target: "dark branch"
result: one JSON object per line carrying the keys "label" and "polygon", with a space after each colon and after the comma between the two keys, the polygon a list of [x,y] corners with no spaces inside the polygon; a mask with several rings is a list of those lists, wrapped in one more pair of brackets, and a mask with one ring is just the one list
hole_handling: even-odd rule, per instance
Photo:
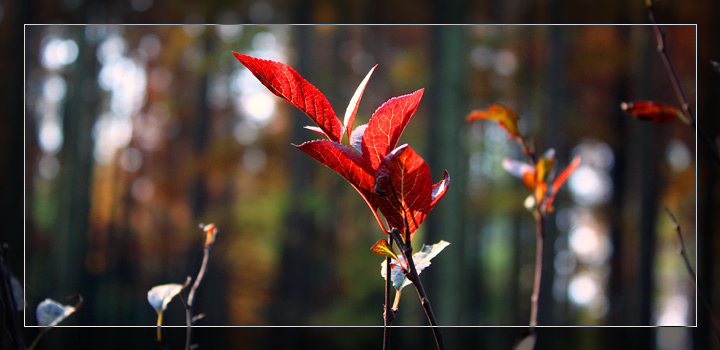
{"label": "dark branch", "polygon": [[703,303],[703,304],[711,318],[711,323],[715,337],[720,345],[720,327],[712,311],[712,307],[709,300],[702,290],[697,287],[696,275],[691,265],[686,251],[682,234],[681,227],[675,217],[669,209],[666,206],[664,209],[673,223],[678,237],[679,243],[680,253],[684,261],[687,271],[693,282],[695,289],[699,295]]}
{"label": "dark branch", "polygon": [[685,95],[667,51],[665,39],[665,34],[656,19],[654,8],[652,4],[652,0],[647,1],[648,17],[653,26],[657,43],[657,51],[661,58],[673,86],[678,101],[682,107],[683,112],[690,122],[690,127],[694,128],[699,133],[711,152],[716,161],[720,164],[720,152],[717,146],[712,140],[705,130],[697,125],[695,116]]}

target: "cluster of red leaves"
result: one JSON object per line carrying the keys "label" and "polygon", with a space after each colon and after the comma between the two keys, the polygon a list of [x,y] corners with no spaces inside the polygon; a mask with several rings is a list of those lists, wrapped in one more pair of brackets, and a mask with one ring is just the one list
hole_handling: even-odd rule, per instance
{"label": "cluster of red leaves", "polygon": [[552,205],[555,196],[562,185],[577,168],[580,163],[580,157],[575,157],[571,163],[552,181],[552,185],[548,186],[549,179],[548,178],[553,166],[554,160],[554,149],[550,149],[539,159],[535,167],[519,161],[507,158],[503,162],[503,167],[511,174],[522,179],[524,184],[529,190],[533,191],[534,203],[539,204],[548,212],[552,212],[554,209]]}
{"label": "cluster of red leaves", "polygon": [[[320,91],[287,65],[277,62],[234,53],[235,57],[254,74],[256,78],[273,93],[287,101],[310,117],[318,127],[307,127],[327,137],[327,139],[310,141],[294,146],[345,178],[364,198],[384,232],[389,232],[378,216],[377,209],[382,212],[389,226],[398,229],[405,240],[409,240],[427,215],[447,190],[450,179],[446,170],[440,183],[432,184],[429,167],[423,159],[406,144],[396,147],[399,138],[417,108],[423,93],[423,88],[411,94],[390,99],[374,112],[369,122],[352,129],[359,102],[374,67],[368,74],[358,88],[347,109],[344,123],[337,117],[327,99]],[[341,143],[346,130],[348,134],[348,145]]]}
{"label": "cluster of red leaves", "polygon": [[[532,165],[508,158],[504,159],[503,166],[508,172],[522,180],[525,186],[533,192],[534,206],[542,210],[550,212],[554,210],[552,205],[556,193],[571,174],[576,170],[580,163],[580,157],[576,157],[552,182],[552,186],[548,186],[548,176],[552,170],[555,158],[554,150],[550,149]],[[506,106],[492,103],[486,110],[474,110],[465,118],[469,122],[480,119],[495,120],[507,131],[510,139],[515,138],[527,153],[531,152],[523,136],[519,131],[517,124],[519,118],[516,113]]]}

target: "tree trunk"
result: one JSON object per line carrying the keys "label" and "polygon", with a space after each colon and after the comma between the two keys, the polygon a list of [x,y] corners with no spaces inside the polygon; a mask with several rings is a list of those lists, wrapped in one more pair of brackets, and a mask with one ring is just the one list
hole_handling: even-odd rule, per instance
{"label": "tree trunk", "polygon": [[[467,28],[456,26],[439,26],[431,28],[432,42],[432,61],[433,71],[432,82],[427,94],[431,103],[431,117],[429,121],[429,136],[428,163],[433,173],[433,179],[440,179],[443,169],[448,169],[451,173],[451,185],[444,197],[429,215],[426,224],[428,234],[427,243],[435,243],[442,239],[451,243],[447,253],[438,256],[442,261],[432,268],[424,275],[429,296],[436,314],[438,322],[441,326],[449,326],[460,325],[467,301],[472,298],[477,298],[476,291],[462,287],[464,278],[477,278],[477,274],[463,277],[463,273],[472,273],[472,265],[468,271],[464,259],[465,231],[464,218],[465,168],[463,152],[458,138],[465,121],[464,117],[467,112],[467,75],[468,69]],[[440,16],[440,20],[461,9],[457,3],[444,3],[443,8],[437,10],[451,12]],[[448,339],[447,348],[454,348],[452,339]]]}

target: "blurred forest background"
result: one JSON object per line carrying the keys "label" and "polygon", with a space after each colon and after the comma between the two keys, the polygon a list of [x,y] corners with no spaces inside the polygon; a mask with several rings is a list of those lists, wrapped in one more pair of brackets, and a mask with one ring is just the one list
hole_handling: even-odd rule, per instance
{"label": "blurred forest background", "polygon": [[[620,102],[649,99],[678,105],[656,50],[651,26],[191,26],[25,26],[25,262],[16,254],[15,274],[26,283],[26,325],[35,325],[34,308],[40,300],[81,293],[86,301],[82,309],[66,321],[68,325],[153,325],[156,317],[144,298],[149,287],[183,280],[199,268],[203,235],[196,225],[213,221],[221,229],[194,309],[207,315],[201,325],[381,325],[383,281],[379,274],[380,258],[368,249],[381,236],[364,202],[344,180],[289,145],[318,137],[302,128],[309,119],[265,90],[230,54],[235,51],[288,63],[327,95],[337,114],[342,112],[358,83],[373,64],[379,64],[359,107],[360,124],[386,99],[425,87],[424,99],[400,142],[408,142],[429,162],[435,182],[446,168],[452,176],[451,188],[418,233],[418,242],[433,243],[443,239],[453,242],[422,275],[441,325],[526,325],[528,316],[534,264],[535,240],[532,216],[521,206],[527,190],[499,165],[504,157],[523,159],[517,147],[496,124],[488,122],[464,123],[468,111],[501,102],[519,112],[521,132],[534,137],[540,150],[555,147],[560,167],[579,154],[584,162],[560,194],[548,230],[539,320],[540,325],[691,325],[707,323],[707,313],[696,305],[694,289],[679,257],[674,228],[662,209],[665,205],[679,218],[692,261],[697,263],[701,289],[716,290],[718,240],[709,240],[718,223],[710,208],[717,199],[717,169],[700,145],[697,163],[694,133],[679,123],[656,125],[638,122],[620,112]],[[707,63],[707,48],[695,46],[698,26],[666,26],[668,49],[691,102],[717,85],[717,75]],[[246,8],[166,16],[177,23],[261,23],[296,19],[342,19],[345,13],[330,5],[307,6],[295,13],[282,10],[283,4],[260,2]],[[635,348],[700,348],[712,342],[707,333],[675,328],[629,340]],[[103,19],[150,20],[154,2],[137,0],[127,14],[68,0],[61,5]],[[561,344],[546,335],[538,348],[606,348],[622,340],[592,333]],[[413,291],[406,291],[396,325],[425,325],[425,320]],[[460,338],[509,346],[518,331],[478,332]],[[182,306],[172,302],[165,324],[183,325]],[[482,8],[471,13],[513,19],[510,9],[494,12]],[[152,346],[153,331],[133,342],[138,347]],[[61,342],[73,342],[70,330],[51,334]],[[701,126],[712,106],[696,106]],[[635,15],[644,20],[640,5],[618,18]],[[46,23],[56,21],[39,11],[36,17]],[[420,18],[428,18],[432,10],[420,6]],[[13,247],[22,246],[22,239],[7,237]],[[690,11],[679,6],[673,20]],[[7,5],[3,25],[13,19]],[[716,125],[704,124],[714,136]]]}

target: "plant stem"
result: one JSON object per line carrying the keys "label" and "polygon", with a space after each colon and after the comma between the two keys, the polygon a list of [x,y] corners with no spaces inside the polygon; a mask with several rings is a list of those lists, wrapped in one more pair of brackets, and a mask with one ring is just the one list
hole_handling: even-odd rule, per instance
{"label": "plant stem", "polygon": [[44,327],[40,332],[35,338],[31,345],[29,346],[27,350],[34,350],[34,349],[37,345],[42,337],[50,328],[51,327]]}
{"label": "plant stem", "polygon": [[209,243],[204,246],[203,258],[202,262],[201,267],[195,280],[190,290],[186,304],[186,320],[187,328],[186,337],[185,350],[189,350],[190,348],[192,327],[192,307],[195,294],[205,273],[209,256],[210,250],[213,244],[214,243]]}
{"label": "plant stem", "polygon": [[163,313],[161,311],[158,315],[157,324],[157,339],[159,343],[162,341],[161,334],[161,329],[163,317]]}
{"label": "plant stem", "polygon": [[666,206],[665,211],[673,222],[678,238],[680,246],[680,253],[684,261],[686,269],[692,280],[696,291],[698,292],[706,310],[710,316],[714,335],[719,345],[720,343],[720,327],[717,320],[714,315],[709,300],[703,291],[697,287],[696,275],[690,263],[685,247],[681,231],[681,227],[672,213]]}
{"label": "plant stem", "polygon": [[[395,199],[403,210],[403,219],[405,227],[404,233],[404,237],[395,239],[396,243],[405,259],[410,270],[402,269],[406,276],[412,283],[415,287],[418,293],[422,306],[431,325],[438,350],[444,350],[444,342],[429,300],[426,295],[415,266],[412,253],[411,235],[408,222],[408,214],[403,203],[399,199],[391,183],[391,189]],[[390,236],[397,235],[397,229],[393,228],[390,232]],[[386,276],[390,277],[390,273]]]}
{"label": "plant stem", "polygon": [[409,241],[404,244],[397,242],[397,243],[408,265],[409,269],[404,271],[406,276],[413,284],[419,296],[421,304],[432,327],[433,334],[436,342],[437,348],[440,350],[445,350],[443,339],[430,302],[420,281],[412,256],[412,247]]}
{"label": "plant stem", "polygon": [[[386,259],[386,267],[385,290],[385,302],[383,334],[383,350],[389,350],[390,334],[390,328],[387,327],[391,324],[394,317],[393,311],[390,304],[392,281],[391,260],[388,256]],[[393,241],[392,236],[388,234],[388,243],[390,247],[392,247]]]}
{"label": "plant stem", "polygon": [[695,116],[680,84],[679,79],[675,71],[666,49],[665,34],[662,30],[656,19],[654,8],[652,5],[652,1],[648,1],[648,17],[654,27],[657,44],[657,52],[661,57],[666,70],[673,86],[675,93],[684,113],[689,120],[691,128],[695,128],[709,148],[716,161],[720,164],[720,152],[717,146],[709,136],[705,130],[697,125]]}
{"label": "plant stem", "polygon": [[529,325],[532,331],[537,325],[538,302],[540,289],[542,271],[543,251],[543,246],[545,234],[544,225],[545,215],[542,211],[538,209],[536,219],[536,232],[537,234],[535,272],[533,291],[531,298],[531,312]]}
{"label": "plant stem", "polygon": [[[0,253],[0,280],[2,292],[2,302],[4,306],[5,321],[6,323],[5,327],[17,349],[25,349],[19,325],[16,318],[17,310],[16,299],[12,287],[12,279],[8,262],[7,261],[7,254],[8,248],[7,244],[3,244]],[[9,333],[12,329],[13,334]]]}
{"label": "plant stem", "polygon": [[391,260],[390,258],[386,258],[386,272],[385,295],[385,303],[383,333],[383,350],[389,350],[389,342],[390,330],[388,327],[390,324],[390,313],[392,312],[390,304],[391,284],[391,268],[390,264]]}

